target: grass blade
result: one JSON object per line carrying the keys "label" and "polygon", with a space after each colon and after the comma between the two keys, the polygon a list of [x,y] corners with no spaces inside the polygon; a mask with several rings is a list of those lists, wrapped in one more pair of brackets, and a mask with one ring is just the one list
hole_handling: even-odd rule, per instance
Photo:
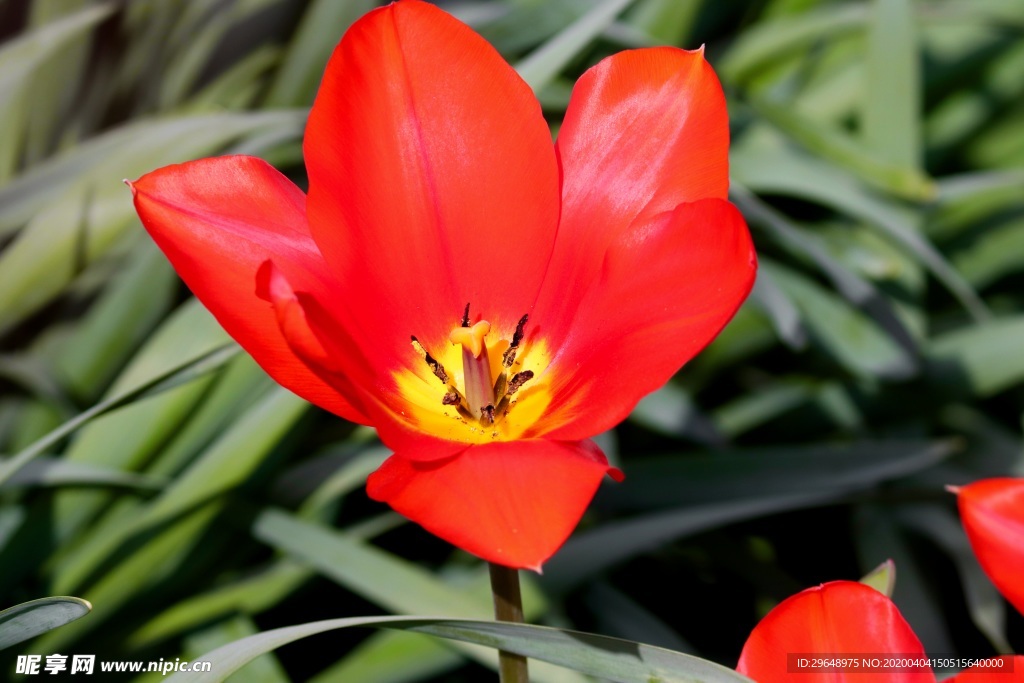
{"label": "grass blade", "polygon": [[178,673],[166,680],[170,683],[212,683],[221,681],[256,657],[299,639],[337,629],[353,627],[374,627],[413,631],[509,651],[620,683],[752,683],[748,678],[714,663],[691,656],[629,641],[548,627],[480,621],[422,617],[358,617],[314,622],[265,632],[240,640],[201,656],[198,660],[212,662],[211,673]]}
{"label": "grass blade", "polygon": [[45,633],[88,614],[92,607],[89,602],[75,597],[59,596],[34,600],[0,611],[0,650]]}

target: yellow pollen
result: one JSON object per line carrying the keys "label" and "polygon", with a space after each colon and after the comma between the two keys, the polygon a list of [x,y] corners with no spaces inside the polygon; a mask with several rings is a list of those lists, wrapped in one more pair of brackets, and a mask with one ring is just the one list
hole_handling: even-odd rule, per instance
{"label": "yellow pollen", "polygon": [[474,358],[479,358],[484,346],[484,337],[490,332],[490,323],[486,321],[482,320],[469,327],[457,327],[452,330],[449,336],[449,340],[454,344],[458,344],[469,350]]}

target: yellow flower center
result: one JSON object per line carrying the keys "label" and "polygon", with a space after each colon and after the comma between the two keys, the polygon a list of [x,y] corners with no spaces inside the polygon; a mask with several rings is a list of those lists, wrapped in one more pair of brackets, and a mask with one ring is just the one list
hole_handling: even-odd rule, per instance
{"label": "yellow flower center", "polygon": [[521,438],[543,414],[550,403],[549,385],[544,373],[551,359],[544,340],[526,340],[525,328],[528,318],[524,315],[514,327],[482,320],[469,325],[468,306],[461,325],[453,328],[447,340],[421,340],[413,336],[412,345],[423,361],[395,373],[396,384],[406,404],[405,414],[417,428],[440,438],[469,443],[480,443]]}

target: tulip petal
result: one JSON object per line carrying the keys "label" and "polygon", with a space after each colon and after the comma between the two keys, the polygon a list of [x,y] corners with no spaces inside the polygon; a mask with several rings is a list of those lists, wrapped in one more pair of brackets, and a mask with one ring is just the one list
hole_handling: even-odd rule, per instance
{"label": "tulip petal", "polygon": [[395,454],[368,478],[367,491],[371,498],[386,503],[430,532],[485,560],[512,567],[537,570],[564,542],[577,524],[605,474],[621,479],[621,473],[609,466],[606,459],[591,442],[558,442],[530,440],[473,446],[445,461],[419,462]]}
{"label": "tulip petal", "polygon": [[[923,658],[925,654],[920,641],[889,598],[872,588],[856,582],[836,581],[802,591],[779,604],[755,627],[742,650],[737,670],[760,683],[787,682],[798,678],[802,683],[841,683],[845,681],[880,681],[878,670],[857,673],[789,671],[791,655],[804,654],[825,657],[840,655],[872,655],[897,654]],[[935,683],[934,674],[929,669],[922,671],[884,672],[882,679],[889,683]]]}
{"label": "tulip petal", "polygon": [[[279,317],[289,316],[304,321],[311,333],[311,338],[287,338],[298,356],[344,396],[356,395],[361,398],[353,401],[362,407],[383,442],[393,450],[403,452],[408,458],[427,461],[448,458],[466,448],[466,442],[428,435],[416,428],[407,415],[409,403],[388,373],[380,374],[379,369],[388,365],[388,359],[381,356],[381,348],[371,344],[361,345],[352,337],[352,328],[342,323],[349,317],[345,304],[349,297],[334,297],[330,300],[303,292],[292,293],[289,285],[278,285],[284,290],[275,304]],[[266,286],[268,299],[270,286]]]}
{"label": "tulip petal", "polygon": [[256,296],[256,276],[260,265],[271,258],[292,277],[313,288],[317,279],[330,276],[307,228],[303,193],[266,162],[252,157],[234,156],[195,161],[162,168],[130,183],[137,211],[143,224],[188,286],[233,338],[279,383],[307,400],[347,419],[365,423],[368,419],[297,357],[282,335],[274,308]]}
{"label": "tulip petal", "polygon": [[363,393],[356,382],[365,379],[365,374],[359,371],[368,365],[360,355],[358,349],[343,331],[334,326],[330,351],[323,345],[310,323],[306,310],[312,307],[312,295],[295,292],[287,278],[273,262],[268,260],[261,265],[256,275],[256,293],[258,297],[270,303],[276,316],[280,331],[289,346],[298,358],[320,378],[332,387],[364,416],[371,416],[365,405],[373,402],[371,397]]}
{"label": "tulip petal", "polygon": [[[657,215],[673,210],[679,204],[707,198],[726,198],[728,189],[728,121],[725,98],[716,75],[703,56],[703,50],[687,51],[674,48],[653,48],[616,53],[586,72],[576,84],[555,146],[563,174],[561,223],[542,297],[546,296],[544,308],[568,310],[599,272],[607,247],[631,226],[650,223]],[[559,318],[569,318],[572,312],[564,312]]]}
{"label": "tulip petal", "polygon": [[949,679],[945,683],[1024,683],[1024,656],[1020,655],[1013,656],[1005,655],[986,660],[972,667]]}
{"label": "tulip petal", "polygon": [[604,431],[624,419],[640,399],[666,382],[680,367],[711,341],[732,317],[752,288],[756,272],[756,255],[741,213],[725,199],[707,199],[685,204],[619,236],[605,254],[601,274],[579,302],[571,327],[553,362],[553,411],[544,417],[543,432],[548,438],[579,439]]}
{"label": "tulip petal", "polygon": [[425,344],[446,343],[449,331],[458,325],[467,302],[473,316],[510,328],[534,301],[552,249],[559,211],[557,166],[547,124],[529,87],[485,40],[451,16],[426,2],[400,1],[369,13],[349,29],[331,58],[309,119],[304,146],[310,185],[307,207],[313,236],[348,291],[361,293],[352,303],[355,327],[373,331],[371,342],[407,364],[419,362],[408,342],[412,334]]}
{"label": "tulip petal", "polygon": [[972,547],[983,569],[998,589],[1017,610],[1024,615],[1024,478],[996,478],[981,481],[956,489],[962,521]]}

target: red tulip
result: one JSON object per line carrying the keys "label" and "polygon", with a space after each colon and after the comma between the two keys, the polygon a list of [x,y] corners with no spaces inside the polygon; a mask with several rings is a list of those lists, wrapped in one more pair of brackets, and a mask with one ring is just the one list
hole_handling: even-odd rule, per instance
{"label": "red tulip", "polygon": [[1024,478],[998,478],[979,481],[966,486],[952,489],[957,494],[961,518],[972,547],[983,569],[995,585],[1016,609],[1024,615]]}
{"label": "red tulip", "polygon": [[138,215],[190,288],[237,341],[281,384],[336,415],[375,427],[394,454],[368,481],[368,492],[439,536],[485,559],[514,567],[536,568],[562,544],[580,518],[604,475],[621,476],[588,439],[620,422],[643,396],[658,387],[713,338],[730,319],[753,285],[756,258],[742,216],[726,199],[728,131],[724,95],[702,52],[665,48],[628,51],[606,59],[585,73],[576,86],[555,146],[532,91],[483,38],[427,2],[403,1],[368,13],[348,31],[330,59],[303,141],[310,187],[307,196],[266,163],[248,156],[208,159],[156,170],[132,184]]}
{"label": "red tulip", "polygon": [[[856,582],[836,581],[802,591],[779,604],[755,627],[742,650],[737,670],[760,683],[799,681],[803,683],[840,683],[844,681],[869,681],[889,683],[915,682],[934,683],[935,679],[930,668],[880,672],[881,667],[870,666],[875,655],[898,654],[911,658],[925,658],[925,652],[919,640],[890,599],[873,588]],[[816,659],[845,659],[849,660],[840,672],[818,671]],[[795,661],[799,656],[807,658],[807,663]]]}
{"label": "red tulip", "polygon": [[[754,628],[742,651],[737,670],[760,683],[796,681],[800,683],[839,683],[859,681],[882,683],[936,683],[930,662],[952,667],[971,660],[950,661],[949,655],[929,658],[917,637],[889,598],[871,587],[852,581],[836,581],[802,591],[779,604]],[[988,658],[950,679],[948,683],[1024,683],[1024,656]]]}

